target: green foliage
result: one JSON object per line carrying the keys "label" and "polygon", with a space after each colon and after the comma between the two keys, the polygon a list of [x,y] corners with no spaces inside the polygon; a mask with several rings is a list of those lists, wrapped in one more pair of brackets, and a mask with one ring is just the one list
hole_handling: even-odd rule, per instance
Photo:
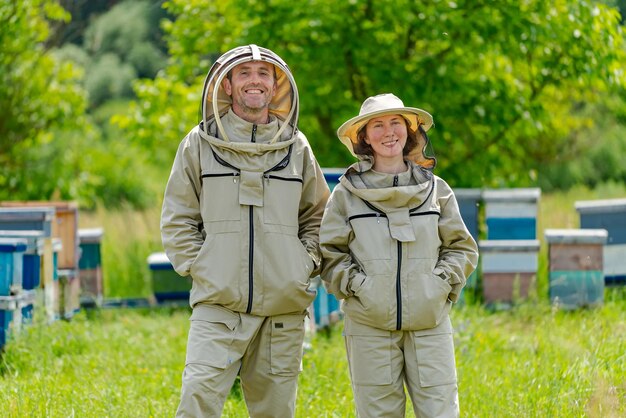
{"label": "green foliage", "polygon": [[[93,208],[99,203],[114,207],[127,203],[137,207],[145,207],[157,201],[154,186],[154,168],[145,149],[129,143],[125,135],[107,123],[112,111],[105,118],[106,109],[99,112],[98,127],[87,114],[87,95],[82,86],[84,81],[92,93],[92,100],[99,104],[112,95],[132,95],[131,83],[138,76],[131,65],[120,62],[117,55],[101,54],[94,66],[85,51],[72,44],[56,50],[46,50],[46,44],[50,35],[50,25],[57,21],[67,22],[70,16],[53,0],[28,1],[0,3],[0,107],[4,110],[0,116],[0,200],[44,200],[51,199],[76,200],[84,208]],[[139,61],[154,54],[141,43],[130,49]],[[83,66],[90,70],[84,79]],[[115,107],[115,112],[121,112],[121,107]]]}
{"label": "green foliage", "polygon": [[[184,135],[199,121],[198,112],[201,95],[201,89],[195,84],[191,86],[177,81],[169,75],[162,75],[153,80],[147,80],[136,83],[135,88],[138,100],[130,105],[128,110],[113,117],[112,122],[134,142],[151,154],[152,162],[168,175],[177,148]],[[201,82],[198,77],[197,82]]]}
{"label": "green foliage", "polygon": [[[120,57],[121,61],[132,63],[137,70],[139,77],[153,77],[158,69],[165,63],[165,58],[155,44],[158,40],[160,31],[157,23],[161,15],[159,11],[160,2],[144,0],[138,1],[132,1],[126,0],[115,5],[108,11],[95,18],[93,22],[87,29],[85,33],[84,47],[92,56],[97,57],[103,54],[112,53]],[[149,62],[140,62],[146,60]]]}
{"label": "green foliage", "polygon": [[568,189],[580,184],[593,188],[602,183],[613,181],[626,184],[626,166],[623,162],[623,157],[626,153],[626,102],[620,96],[614,96],[609,100],[578,113],[589,117],[591,113],[596,124],[581,132],[574,132],[569,135],[570,139],[569,146],[561,148],[558,152],[553,164],[546,165],[540,169],[539,184],[545,191],[556,189]]}
{"label": "green foliage", "polygon": [[132,81],[137,78],[137,74],[135,70],[131,65],[121,62],[119,56],[111,53],[105,53],[94,59],[90,65],[89,70],[86,76],[85,87],[89,93],[90,101],[93,106],[98,106],[113,98],[128,97],[132,96]]}
{"label": "green foliage", "polygon": [[84,48],[92,59],[87,66],[86,87],[89,92],[92,106],[97,106],[112,98],[133,97],[132,83],[135,78],[151,78],[166,64],[166,57],[158,46],[160,31],[157,23],[161,15],[159,8],[160,2],[142,1],[124,1],[114,6],[108,11],[96,17],[85,31]]}
{"label": "green foliage", "polygon": [[[597,101],[623,82],[624,42],[617,11],[597,3],[557,1],[445,2],[385,1],[379,2],[318,0],[306,2],[276,0],[271,2],[230,0],[221,1],[169,0],[164,5],[176,21],[165,24],[172,63],[163,76],[170,93],[179,87],[199,92],[183,101],[161,102],[142,96],[133,116],[135,124],[124,122],[134,132],[167,132],[163,140],[172,152],[189,127],[190,116],[179,109],[198,96],[201,87],[200,74],[206,73],[214,55],[241,44],[255,43],[275,50],[291,67],[299,86],[301,101],[301,128],[308,136],[323,166],[344,166],[352,160],[336,139],[335,130],[346,119],[356,114],[363,99],[369,95],[390,91],[400,96],[408,106],[422,107],[434,114],[436,126],[430,135],[439,158],[439,172],[455,186],[478,186],[525,185],[535,183],[538,169],[553,160],[570,141],[570,133],[586,129],[594,122],[589,118],[580,118],[574,111],[578,103]],[[138,88],[155,88],[157,81]]]}
{"label": "green foliage", "polygon": [[69,62],[60,61],[42,45],[49,33],[48,19],[65,20],[70,18],[55,1],[44,0],[0,2],[0,102],[0,199],[33,198],[42,199],[49,198],[58,184],[39,185],[32,169],[48,177],[57,175],[49,165],[58,167],[61,163],[47,157],[60,155],[46,153],[45,148],[55,147],[55,151],[63,150],[62,159],[72,158],[65,153],[74,139],[88,133],[89,125],[84,116],[86,103],[84,91],[79,87],[81,72]]}

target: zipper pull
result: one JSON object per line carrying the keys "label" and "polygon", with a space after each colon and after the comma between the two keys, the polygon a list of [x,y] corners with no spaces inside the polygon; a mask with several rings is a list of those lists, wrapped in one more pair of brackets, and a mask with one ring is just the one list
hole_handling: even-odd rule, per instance
{"label": "zipper pull", "polygon": [[234,173],[233,178],[233,183],[237,184],[235,183],[237,183],[237,178],[239,175],[239,173]]}
{"label": "zipper pull", "polygon": [[381,214],[377,213],[376,214],[377,223],[380,224],[380,215]]}
{"label": "zipper pull", "polygon": [[398,186],[398,175],[394,175],[393,181],[393,185],[394,187]]}
{"label": "zipper pull", "polygon": [[256,141],[256,137],[257,125],[255,124],[253,124],[251,140],[252,143],[255,143]]}

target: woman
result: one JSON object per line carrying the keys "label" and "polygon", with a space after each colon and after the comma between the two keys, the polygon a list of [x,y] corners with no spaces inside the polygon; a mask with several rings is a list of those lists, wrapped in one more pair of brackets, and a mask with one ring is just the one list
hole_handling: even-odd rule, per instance
{"label": "woman", "polygon": [[448,313],[478,260],[477,246],[463,222],[452,190],[446,182],[431,172],[436,160],[423,154],[429,140],[425,133],[433,124],[431,115],[421,109],[406,107],[400,99],[392,94],[382,94],[365,99],[358,115],[344,123],[338,130],[338,137],[359,160],[349,167],[334,190],[327,205],[320,231],[320,243],[324,259],[322,277],[329,291],[342,300],[345,316],[344,333],[353,391],[359,417],[404,416],[406,403],[404,385],[409,394],[417,417],[450,417],[459,415],[458,398],[452,329]]}

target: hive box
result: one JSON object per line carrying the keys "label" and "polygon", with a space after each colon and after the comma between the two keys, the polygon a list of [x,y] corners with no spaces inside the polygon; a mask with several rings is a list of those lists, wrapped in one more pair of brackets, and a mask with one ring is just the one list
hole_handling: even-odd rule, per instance
{"label": "hive box", "polygon": [[10,297],[0,297],[0,351],[5,346],[11,335],[17,332],[21,323],[21,310],[18,306],[18,296],[12,296]]}
{"label": "hive box", "polygon": [[566,309],[574,309],[579,307],[600,305],[603,303],[604,287],[603,262],[603,248],[608,236],[607,230],[602,229],[547,229],[543,234],[548,245],[550,293],[550,302]]}
{"label": "hive box", "polygon": [[151,253],[147,260],[151,274],[154,296],[158,303],[175,301],[179,302],[188,301],[192,284],[192,280],[190,276],[182,277],[175,272],[169,260],[164,252]]}
{"label": "hive box", "polygon": [[0,206],[10,208],[23,208],[27,210],[34,207],[50,207],[54,208],[54,221],[51,226],[53,237],[61,239],[63,249],[58,255],[58,269],[78,269],[78,261],[79,257],[78,248],[78,205],[74,202],[59,201],[55,202],[41,201],[2,201]]}
{"label": "hive box", "polygon": [[453,190],[459,207],[460,213],[467,228],[474,239],[478,242],[479,232],[479,208],[482,197],[482,193],[480,189],[459,188]]}
{"label": "hive box", "polygon": [[80,304],[83,306],[101,306],[104,299],[101,248],[101,243],[103,235],[103,228],[91,228],[89,229],[79,229],[79,237],[80,253],[79,266],[80,288]]}
{"label": "hive box", "polygon": [[603,251],[603,271],[606,285],[626,285],[626,199],[609,199],[607,200],[579,201],[575,202],[575,207],[579,214],[580,220],[580,227],[584,229],[605,229],[608,234],[607,241]]}
{"label": "hive box", "polygon": [[0,235],[4,236],[26,238],[30,240],[37,240],[37,254],[29,254],[25,257],[26,263],[25,270],[27,275],[26,280],[29,287],[32,282],[33,289],[38,279],[32,275],[37,275],[37,256],[41,256],[39,265],[40,281],[44,289],[44,302],[49,321],[55,318],[54,308],[55,304],[53,287],[55,271],[52,238],[55,221],[55,209],[47,205],[47,201],[25,206],[19,206],[20,202],[0,202]]}
{"label": "hive box", "polygon": [[485,303],[490,304],[504,303],[510,304],[527,297],[531,286],[536,280],[538,265],[538,253],[540,244],[538,240],[480,240],[479,245],[482,258],[482,270],[483,298]]}
{"label": "hive box", "polygon": [[18,295],[6,296],[0,296],[0,351],[4,347],[10,336],[20,331],[21,328],[24,323],[29,324],[32,320],[33,305],[35,301],[35,292],[31,291],[25,291]]}
{"label": "hive box", "polygon": [[519,188],[515,189],[501,189],[485,190],[482,195],[485,206],[485,215],[487,227],[487,240],[529,240],[536,239],[537,211],[537,206],[540,195],[540,189],[536,188]]}
{"label": "hive box", "polygon": [[25,239],[11,238],[4,238],[0,237],[0,296],[8,296],[20,292],[22,289],[23,263],[23,256],[27,247],[27,242]]}
{"label": "hive box", "polygon": [[[481,189],[473,188],[457,188],[453,189],[459,208],[461,216],[467,228],[474,239],[478,242],[480,229],[479,226],[479,215],[480,203],[482,200],[482,193]],[[476,289],[478,273],[480,267],[478,266],[476,270],[467,278],[466,288],[471,289]],[[462,304],[465,300],[465,290],[462,290],[457,303]]]}

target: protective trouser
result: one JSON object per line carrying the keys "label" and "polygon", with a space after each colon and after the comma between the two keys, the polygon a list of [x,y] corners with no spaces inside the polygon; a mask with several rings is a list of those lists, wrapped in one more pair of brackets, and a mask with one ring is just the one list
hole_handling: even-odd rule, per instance
{"label": "protective trouser", "polygon": [[181,398],[176,417],[220,417],[227,397],[239,372],[244,397],[251,417],[294,417],[297,381],[301,366],[305,314],[291,314],[268,317],[262,317],[234,312],[219,306],[201,305],[194,307],[189,333],[185,368],[183,373]]}
{"label": "protective trouser", "polygon": [[406,405],[404,384],[411,398],[416,417],[459,417],[458,392],[452,330],[449,318],[436,328],[418,331],[387,331],[374,328],[353,321],[346,317],[345,322],[344,333],[352,385],[358,417],[362,418],[373,417],[404,417]]}

